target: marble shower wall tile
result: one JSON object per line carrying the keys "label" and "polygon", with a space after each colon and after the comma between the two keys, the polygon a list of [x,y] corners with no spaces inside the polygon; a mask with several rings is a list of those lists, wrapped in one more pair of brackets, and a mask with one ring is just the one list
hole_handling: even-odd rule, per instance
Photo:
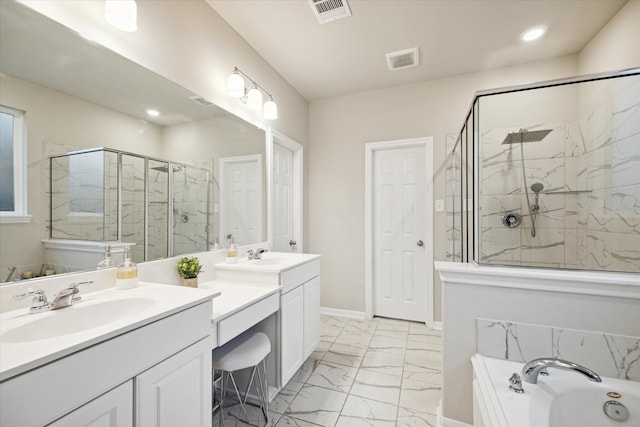
{"label": "marble shower wall tile", "polygon": [[565,359],[589,367],[602,376],[625,379],[640,382],[640,337],[618,335],[553,327],[550,326],[477,318],[477,353],[492,357],[520,362],[525,362],[535,358],[549,356]]}

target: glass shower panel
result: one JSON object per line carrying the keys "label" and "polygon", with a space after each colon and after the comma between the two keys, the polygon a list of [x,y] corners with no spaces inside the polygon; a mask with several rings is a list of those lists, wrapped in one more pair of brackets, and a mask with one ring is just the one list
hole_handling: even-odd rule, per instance
{"label": "glass shower panel", "polygon": [[121,153],[121,213],[120,218],[122,231],[121,234],[121,241],[135,244],[132,248],[132,257],[135,262],[141,262],[145,260],[145,160],[143,157]]}
{"label": "glass shower panel", "polygon": [[206,170],[197,167],[184,165],[173,165],[173,247],[174,255],[203,251],[208,249],[210,242],[210,217],[211,193],[210,173]]}
{"label": "glass shower panel", "polygon": [[169,208],[169,163],[150,159],[148,162],[148,214],[147,245],[148,247],[147,260],[154,260],[168,257],[168,236]]}
{"label": "glass shower panel", "polygon": [[59,239],[88,240],[98,241],[107,240],[117,240],[117,222],[112,222],[110,214],[113,209],[117,210],[117,154],[100,150],[91,151],[77,152],[50,158],[51,179],[50,183],[51,217],[51,237]]}
{"label": "glass shower panel", "polygon": [[636,75],[484,95],[479,98],[480,106],[477,164],[479,206],[477,218],[480,245],[478,263],[493,264],[616,271],[640,271],[640,162],[640,76]]}

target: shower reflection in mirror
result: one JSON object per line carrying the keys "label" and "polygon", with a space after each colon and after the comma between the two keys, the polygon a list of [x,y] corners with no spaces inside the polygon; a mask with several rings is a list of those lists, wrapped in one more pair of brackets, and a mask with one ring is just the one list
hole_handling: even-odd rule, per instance
{"label": "shower reflection in mirror", "polygon": [[94,241],[118,241],[136,244],[132,247],[133,257],[136,262],[158,259],[180,254],[207,250],[214,237],[210,235],[212,228],[212,192],[211,169],[203,166],[181,164],[105,148],[99,148],[74,152],[50,157],[50,238],[55,239],[64,239]]}

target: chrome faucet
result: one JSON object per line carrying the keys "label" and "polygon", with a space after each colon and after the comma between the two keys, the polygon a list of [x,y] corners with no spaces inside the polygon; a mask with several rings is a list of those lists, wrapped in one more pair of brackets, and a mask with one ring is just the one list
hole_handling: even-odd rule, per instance
{"label": "chrome faucet", "polygon": [[88,281],[84,282],[74,282],[54,295],[54,300],[50,303],[48,302],[46,294],[43,289],[34,290],[29,287],[25,293],[14,295],[14,300],[21,300],[29,296],[33,296],[32,302],[28,312],[33,313],[37,313],[45,311],[55,310],[71,306],[75,302],[82,298],[78,295],[79,291],[78,286],[84,284],[89,284],[94,282],[92,281]]}
{"label": "chrome faucet", "polygon": [[251,260],[257,260],[261,259],[262,254],[266,252],[268,252],[268,250],[263,248],[259,248],[254,251],[253,249],[248,250],[248,259]]}
{"label": "chrome faucet", "polygon": [[575,371],[585,376],[590,380],[596,382],[600,382],[602,381],[599,375],[593,371],[587,368],[572,362],[555,358],[539,358],[530,361],[524,365],[521,374],[524,381],[528,383],[535,384],[537,383],[538,377],[542,370],[549,367]]}

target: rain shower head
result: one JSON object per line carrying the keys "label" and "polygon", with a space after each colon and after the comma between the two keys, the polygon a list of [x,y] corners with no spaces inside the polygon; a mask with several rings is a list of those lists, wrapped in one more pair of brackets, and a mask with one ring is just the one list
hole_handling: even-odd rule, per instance
{"label": "rain shower head", "polygon": [[540,192],[544,189],[544,185],[543,184],[539,182],[535,182],[530,187],[532,191],[536,193],[536,194]]}
{"label": "rain shower head", "polygon": [[[150,169],[165,173],[168,172],[169,169],[167,165],[165,165],[161,166],[151,167]],[[182,165],[173,165],[172,168],[173,172],[176,173],[181,171],[182,169]]]}
{"label": "rain shower head", "polygon": [[501,144],[525,143],[532,142],[538,142],[545,138],[553,130],[551,129],[529,131],[522,128],[519,132],[512,132],[507,135]]}

